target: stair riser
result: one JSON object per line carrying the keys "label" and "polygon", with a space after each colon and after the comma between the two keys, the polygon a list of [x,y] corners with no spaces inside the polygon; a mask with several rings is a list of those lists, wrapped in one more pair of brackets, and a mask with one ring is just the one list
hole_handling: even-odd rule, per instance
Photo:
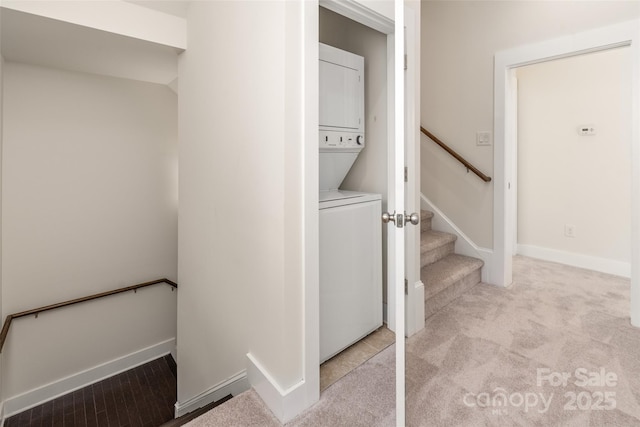
{"label": "stair riser", "polygon": [[468,290],[480,282],[481,278],[481,274],[480,267],[469,274],[449,286],[440,292],[425,300],[425,320],[431,316]]}
{"label": "stair riser", "polygon": [[421,268],[425,266],[436,262],[450,254],[454,253],[454,242],[451,242],[444,245],[421,254]]}
{"label": "stair riser", "polygon": [[428,231],[432,229],[432,217],[427,218],[423,217],[421,219],[421,231]]}

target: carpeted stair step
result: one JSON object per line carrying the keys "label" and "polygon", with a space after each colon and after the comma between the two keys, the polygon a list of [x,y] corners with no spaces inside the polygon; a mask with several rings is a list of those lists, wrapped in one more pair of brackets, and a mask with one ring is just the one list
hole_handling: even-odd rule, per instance
{"label": "carpeted stair step", "polygon": [[463,293],[481,281],[481,269],[484,263],[478,259],[456,254],[450,254],[442,259],[421,269],[421,279],[424,284],[425,292],[425,318],[429,317],[448,304]]}
{"label": "carpeted stair step", "polygon": [[421,228],[421,232],[427,231],[432,229],[432,219],[434,215],[434,213],[426,210],[421,210],[421,216],[420,220]]}
{"label": "carpeted stair step", "polygon": [[453,253],[454,249],[455,241],[457,237],[453,234],[431,230],[421,232],[420,253],[421,268],[425,266],[436,262]]}

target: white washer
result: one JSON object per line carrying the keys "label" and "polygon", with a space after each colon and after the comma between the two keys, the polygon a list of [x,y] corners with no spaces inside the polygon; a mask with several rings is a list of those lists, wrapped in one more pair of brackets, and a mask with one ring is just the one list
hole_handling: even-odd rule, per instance
{"label": "white washer", "polygon": [[381,207],[381,195],[348,191],[332,190],[320,192],[319,220],[320,226],[320,359],[321,363],[375,330],[382,325],[382,306],[381,223],[380,219]]}

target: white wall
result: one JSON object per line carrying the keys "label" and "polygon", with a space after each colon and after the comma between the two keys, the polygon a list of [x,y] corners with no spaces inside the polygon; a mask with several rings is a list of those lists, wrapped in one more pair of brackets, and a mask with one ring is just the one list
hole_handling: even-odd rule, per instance
{"label": "white wall", "polygon": [[301,136],[302,111],[296,100],[301,94],[300,43],[303,38],[291,24],[299,25],[300,16],[290,13],[288,2],[193,2],[188,11],[189,49],[181,55],[179,65],[180,157],[179,280],[181,286],[178,305],[178,407],[221,386],[224,381],[247,368],[246,354],[250,353],[280,390],[286,390],[300,383],[303,377],[303,342],[302,211],[302,151],[305,141]]}
{"label": "white wall", "polygon": [[[165,86],[6,62],[4,69],[4,113],[2,175],[2,312],[8,314],[162,277],[175,280],[177,275],[177,104],[176,95]],[[166,284],[101,300],[14,321],[2,354],[3,399],[9,398],[175,337],[176,295]]]}
{"label": "white wall", "polygon": [[[493,175],[493,147],[477,147],[475,140],[475,131],[493,131],[493,56],[498,51],[640,17],[640,3],[611,1],[603,2],[547,2],[425,1],[422,5],[421,123],[488,175]],[[467,174],[465,169],[440,148],[423,136],[421,159],[421,191],[431,200],[467,235],[480,247],[493,248],[493,183],[486,184],[472,174]]]}
{"label": "white wall", "polygon": [[[319,38],[320,42],[354,53],[365,58],[365,130],[366,144],[345,179],[340,189],[382,194],[382,210],[387,212],[388,155],[387,132],[387,39],[386,35],[324,8],[320,8],[320,27]],[[383,298],[386,304],[386,256],[383,256]],[[386,254],[386,244],[387,228],[382,226],[383,242],[382,254]]]}
{"label": "white wall", "polygon": [[[613,261],[612,265],[630,263],[631,166],[630,162],[631,104],[631,58],[629,48],[621,48],[522,67],[517,70],[518,82],[518,244],[524,246],[521,250],[541,251],[551,255],[558,251]],[[576,130],[582,125],[594,125],[597,135],[581,137]],[[565,236],[566,224],[575,226],[575,238]]]}

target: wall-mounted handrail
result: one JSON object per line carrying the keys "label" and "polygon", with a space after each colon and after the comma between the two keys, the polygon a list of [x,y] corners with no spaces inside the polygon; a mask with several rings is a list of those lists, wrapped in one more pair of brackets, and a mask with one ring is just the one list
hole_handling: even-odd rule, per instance
{"label": "wall-mounted handrail", "polygon": [[468,171],[470,170],[479,177],[485,182],[490,182],[491,178],[483,173],[456,152],[435,136],[430,132],[421,126],[420,131],[432,140],[446,151],[452,156],[466,167]]}
{"label": "wall-mounted handrail", "polygon": [[92,295],[79,298],[58,303],[21,312],[12,314],[6,316],[4,324],[0,333],[0,353],[1,353],[12,322],[15,319],[27,316],[33,315],[37,316],[39,313],[97,299],[125,292],[132,291],[149,286],[162,283],[166,283],[173,288],[178,288],[178,284],[166,278],[160,279],[129,286]]}

